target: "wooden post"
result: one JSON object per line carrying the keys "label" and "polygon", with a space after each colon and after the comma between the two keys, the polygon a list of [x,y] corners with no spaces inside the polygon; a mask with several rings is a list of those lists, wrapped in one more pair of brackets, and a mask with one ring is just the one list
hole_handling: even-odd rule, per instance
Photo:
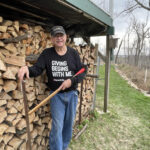
{"label": "wooden post", "polygon": [[109,42],[110,38],[109,40],[110,36],[108,35],[107,34],[106,43],[106,56],[105,71],[105,82],[104,97],[104,112],[107,112],[108,101],[109,97],[109,82],[110,68],[110,51]]}
{"label": "wooden post", "polygon": [[83,86],[83,82],[82,80],[81,85],[80,97],[80,101],[79,112],[79,124],[81,124],[82,114],[82,104],[83,96],[82,98]]}
{"label": "wooden post", "polygon": [[[94,69],[94,74],[98,75],[98,71],[97,73],[98,69],[97,66],[98,68],[98,60],[97,62],[98,58],[98,44],[96,44],[95,47],[96,51],[95,49],[95,59],[94,64],[95,62]],[[98,78],[94,79],[94,88],[93,101],[92,110],[96,109],[95,108],[96,98],[96,89],[97,83],[97,79]]]}

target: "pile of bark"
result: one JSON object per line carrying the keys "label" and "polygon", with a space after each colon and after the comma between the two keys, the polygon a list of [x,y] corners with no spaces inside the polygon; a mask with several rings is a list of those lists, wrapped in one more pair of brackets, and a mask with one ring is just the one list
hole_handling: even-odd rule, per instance
{"label": "pile of bark", "polygon": [[[31,62],[26,62],[26,57],[32,54],[35,55],[39,54],[46,48],[52,46],[50,34],[44,30],[41,26],[33,26],[26,24],[22,24],[18,21],[5,20],[0,16],[0,149],[9,150],[26,150],[26,145],[27,137],[26,130],[25,113],[23,101],[23,95],[21,91],[21,87],[19,82],[17,78],[17,73],[20,67],[26,65],[32,65]],[[47,149],[49,140],[49,134],[51,127],[51,121],[49,104],[46,104],[37,111],[29,116],[31,134],[32,142],[32,150],[43,150]],[[31,109],[49,95],[49,91],[46,86],[47,78],[45,72],[41,76],[27,80],[26,81],[26,92],[28,100],[29,108]],[[81,110],[82,108],[82,120],[87,115],[91,107],[93,98],[94,88],[94,78],[87,77],[83,83],[83,90],[82,94],[83,100]],[[75,46],[74,44],[68,43],[68,44],[76,49],[79,53],[82,61],[88,65],[88,74],[94,74],[95,52],[95,48],[91,48],[88,46]],[[76,121],[80,120],[79,119],[79,102],[77,112]],[[81,84],[79,84],[78,90],[81,91]]]}

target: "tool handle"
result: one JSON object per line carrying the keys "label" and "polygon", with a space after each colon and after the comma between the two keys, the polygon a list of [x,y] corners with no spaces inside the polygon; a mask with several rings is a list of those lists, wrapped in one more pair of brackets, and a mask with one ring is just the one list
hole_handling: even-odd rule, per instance
{"label": "tool handle", "polygon": [[46,101],[50,101],[48,100],[50,99],[55,95],[62,89],[60,88],[59,88],[56,90],[46,98],[40,103],[36,106],[30,111],[29,112],[28,114],[30,115],[31,114],[36,111],[36,110],[48,102]]}
{"label": "tool handle", "polygon": [[29,110],[28,106],[28,102],[26,92],[25,94],[26,89],[25,84],[25,80],[22,81],[22,86],[23,98],[25,113],[26,122],[27,128],[27,138],[28,136],[27,145],[27,149],[30,150],[31,150],[31,141],[30,128],[29,121],[28,110]]}

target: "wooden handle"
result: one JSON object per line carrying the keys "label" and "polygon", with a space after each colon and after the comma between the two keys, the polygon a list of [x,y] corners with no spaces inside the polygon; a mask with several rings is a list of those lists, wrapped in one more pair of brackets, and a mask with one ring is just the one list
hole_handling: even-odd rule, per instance
{"label": "wooden handle", "polygon": [[55,95],[62,89],[60,88],[59,88],[56,90],[46,98],[40,103],[30,111],[29,112],[28,114],[30,115],[31,114],[37,110],[38,108],[42,106],[46,103],[48,103],[46,102],[50,100],[48,99],[50,99]]}

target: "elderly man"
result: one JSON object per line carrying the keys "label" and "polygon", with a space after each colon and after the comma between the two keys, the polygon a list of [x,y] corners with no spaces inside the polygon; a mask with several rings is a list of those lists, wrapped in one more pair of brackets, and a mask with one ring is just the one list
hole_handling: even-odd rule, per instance
{"label": "elderly man", "polygon": [[48,78],[48,85],[51,91],[50,92],[54,91],[61,86],[62,90],[51,99],[50,104],[50,108],[52,120],[52,128],[50,134],[50,150],[66,150],[70,142],[72,135],[72,128],[76,112],[77,101],[78,101],[77,83],[81,82],[85,74],[86,73],[83,73],[73,78],[70,78],[77,72],[82,68],[82,66],[79,55],[74,49],[66,46],[66,39],[67,37],[64,28],[61,26],[54,26],[51,30],[51,38],[53,45],[53,47],[45,49],[41,54],[38,59],[35,65],[31,67],[24,66],[19,70],[18,75],[19,79],[22,80],[25,74],[27,78],[31,77],[35,77],[41,74],[45,68]]}

